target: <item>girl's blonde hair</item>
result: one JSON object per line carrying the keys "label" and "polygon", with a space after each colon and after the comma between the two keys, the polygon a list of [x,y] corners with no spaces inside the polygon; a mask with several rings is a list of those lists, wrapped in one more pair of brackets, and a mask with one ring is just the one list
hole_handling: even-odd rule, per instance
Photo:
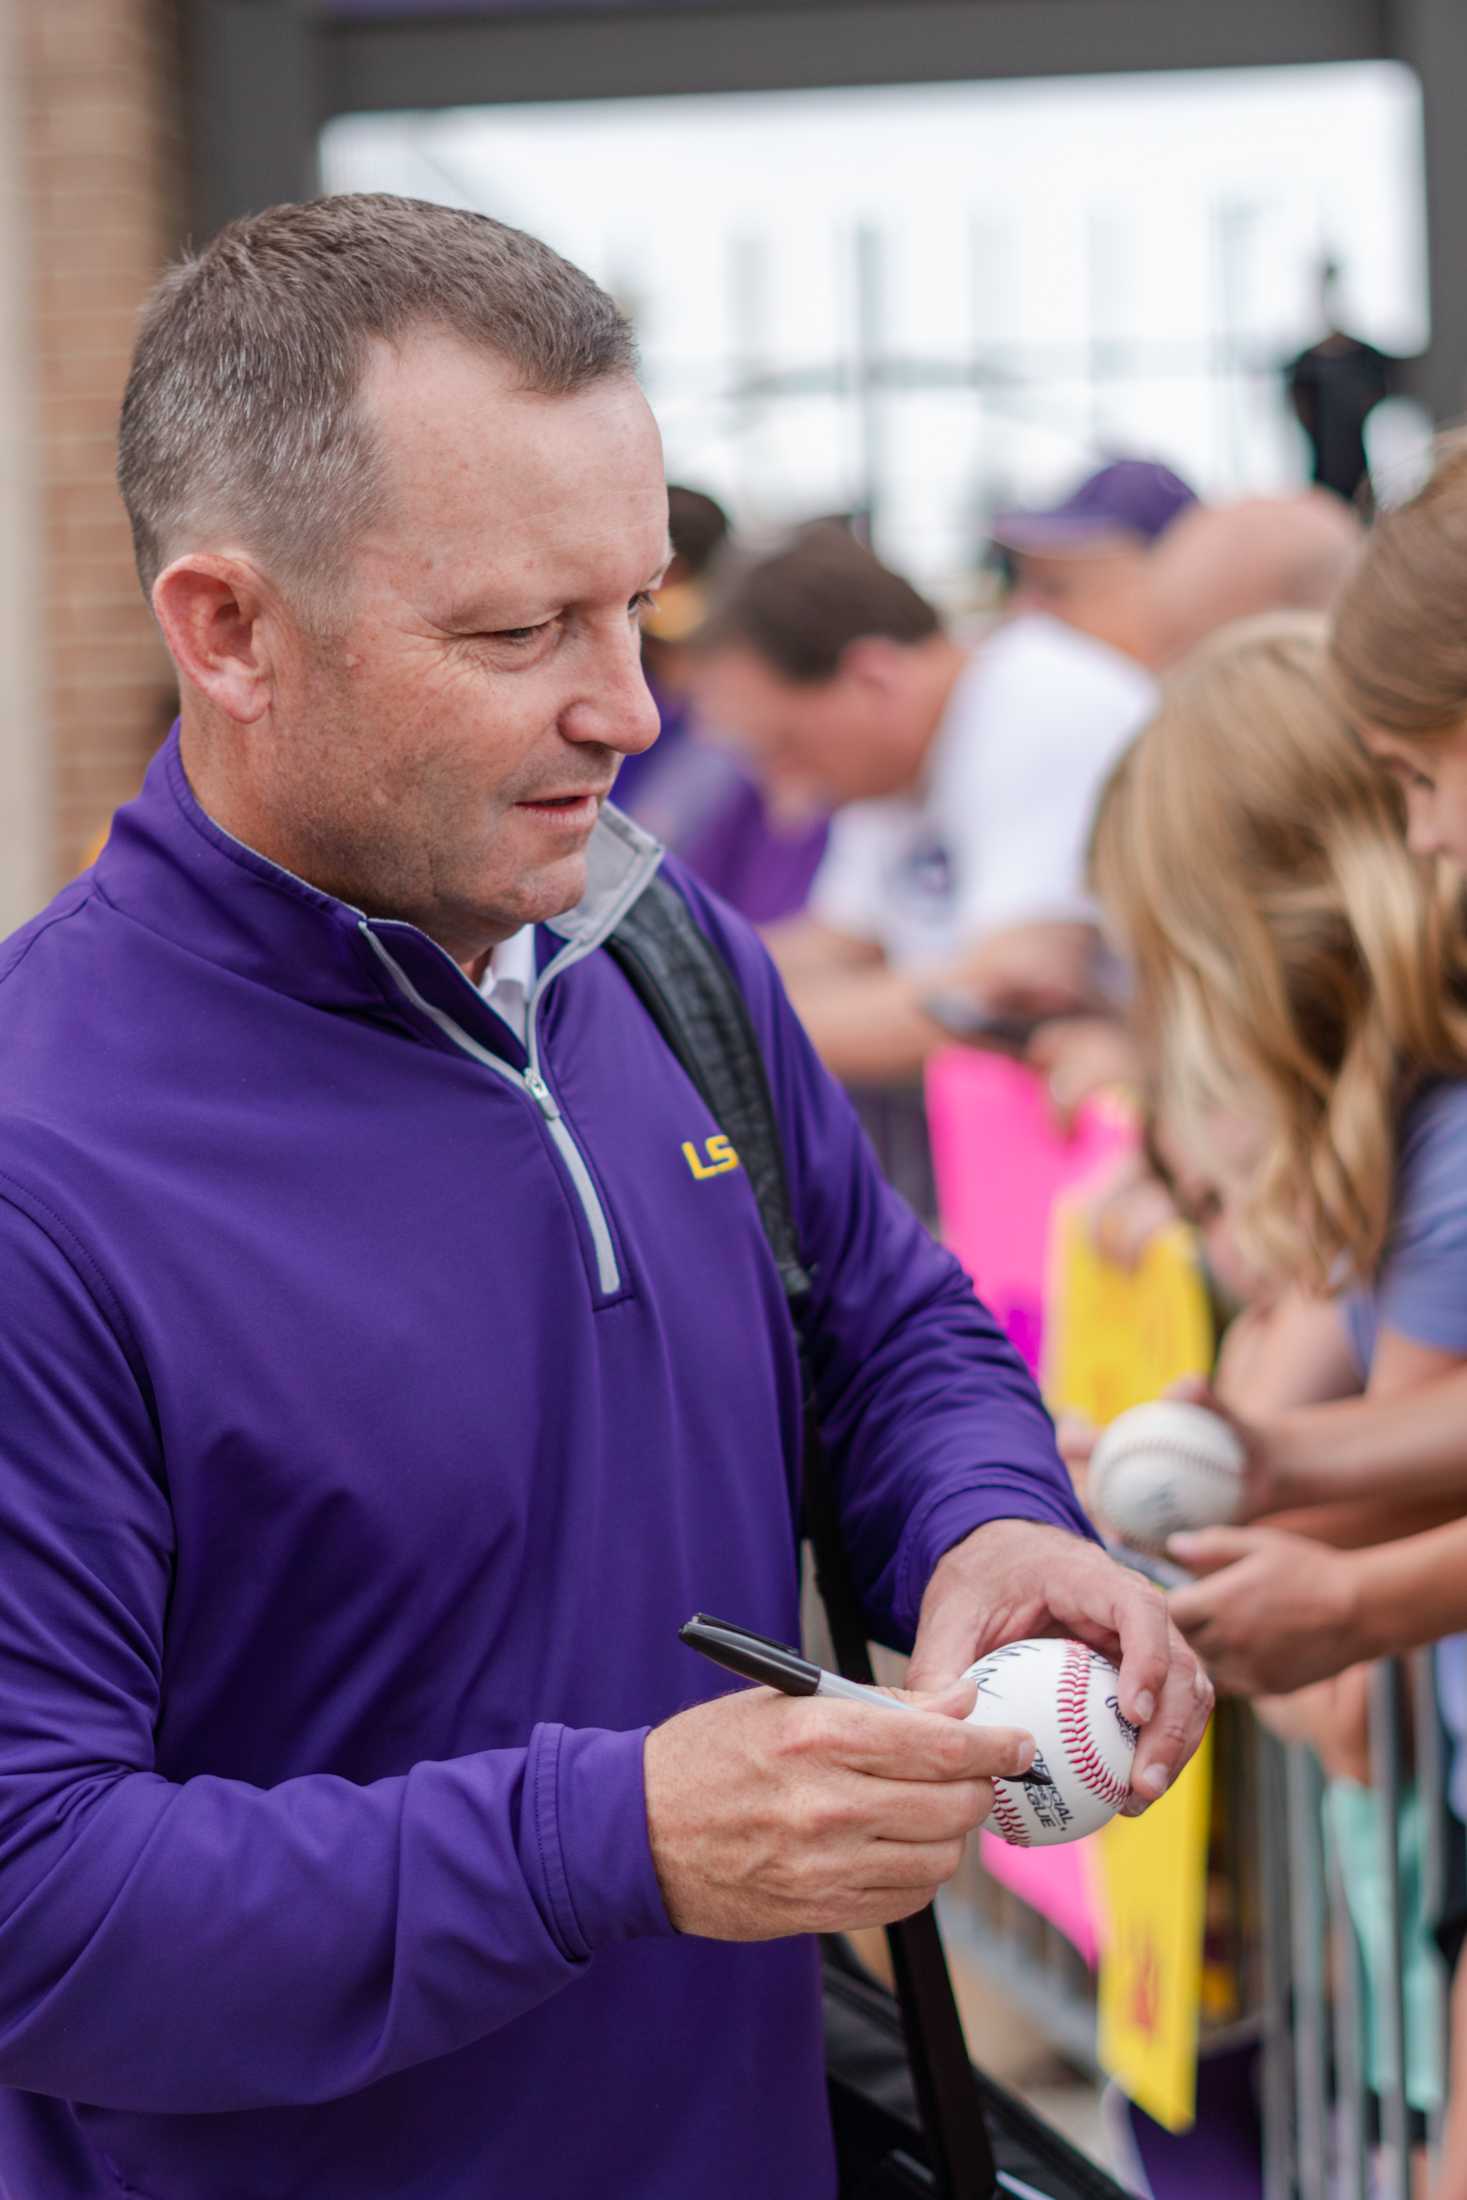
{"label": "girl's blonde hair", "polygon": [[1135,970],[1139,1021],[1157,1067],[1161,1105],[1195,1137],[1209,1108],[1247,1113],[1262,1131],[1262,1156],[1238,1215],[1241,1248],[1272,1273],[1320,1290],[1338,1284],[1342,1265],[1360,1281],[1376,1269],[1389,1223],[1399,1109],[1412,1080],[1427,1072],[1467,1074],[1467,946],[1459,887],[1422,867],[1406,850],[1398,792],[1355,742],[1326,684],[1325,622],[1309,614],[1277,614],[1235,623],[1195,651],[1165,686],[1160,710],[1119,764],[1103,796],[1092,842],[1092,877]]}
{"label": "girl's blonde hair", "polygon": [[1351,723],[1411,740],[1428,740],[1457,731],[1467,719],[1467,628],[1462,615],[1467,596],[1467,431],[1442,439],[1431,476],[1413,498],[1375,521],[1353,576],[1339,598],[1330,644],[1330,666],[1341,704]]}

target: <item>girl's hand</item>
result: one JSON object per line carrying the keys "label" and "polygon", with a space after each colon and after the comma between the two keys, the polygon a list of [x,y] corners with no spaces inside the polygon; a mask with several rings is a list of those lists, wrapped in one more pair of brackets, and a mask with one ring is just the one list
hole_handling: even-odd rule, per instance
{"label": "girl's hand", "polygon": [[1200,1578],[1170,1594],[1171,1617],[1203,1661],[1219,1690],[1246,1696],[1287,1693],[1332,1676],[1374,1653],[1363,1637],[1357,1579],[1359,1557],[1276,1529],[1221,1527],[1173,1535],[1168,1552]]}

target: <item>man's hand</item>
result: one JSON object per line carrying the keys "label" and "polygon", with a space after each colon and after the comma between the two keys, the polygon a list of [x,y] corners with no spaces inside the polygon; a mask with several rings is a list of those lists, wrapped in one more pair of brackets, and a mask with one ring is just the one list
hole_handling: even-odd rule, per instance
{"label": "man's hand", "polygon": [[923,1601],[909,1678],[915,1689],[941,1687],[987,1652],[1007,1642],[1039,1635],[1071,1635],[1115,1659],[1120,1668],[1120,1706],[1140,1729],[1126,1814],[1137,1815],[1166,1789],[1198,1745],[1214,1702],[1211,1683],[1169,1619],[1164,1597],[1153,1585],[1117,1564],[1096,1546],[1061,1529],[1019,1520],[1001,1520],[985,1524],[947,1552],[935,1570]]}
{"label": "man's hand", "polygon": [[688,1710],[648,1734],[644,1760],[647,1816],[653,1859],[670,1919],[681,1932],[737,1942],[887,1923],[920,1910],[958,1867],[965,1838],[990,1814],[993,1776],[1022,1772],[1033,1762],[1034,1739],[1014,1731],[986,1731],[962,1723],[975,1700],[972,1684],[960,1683],[926,1699],[921,1717],[902,1717],[847,1701],[791,1698],[766,1689],[739,1690]]}
{"label": "man's hand", "polygon": [[1167,1548],[1201,1579],[1171,1593],[1171,1614],[1223,1690],[1236,1694],[1285,1693],[1331,1676],[1372,1653],[1362,1640],[1357,1588],[1358,1554],[1338,1550],[1274,1528],[1213,1528],[1173,1536]]}

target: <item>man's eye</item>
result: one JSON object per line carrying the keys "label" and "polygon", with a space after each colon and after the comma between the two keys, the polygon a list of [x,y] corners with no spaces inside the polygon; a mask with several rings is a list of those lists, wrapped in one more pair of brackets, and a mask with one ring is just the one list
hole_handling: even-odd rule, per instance
{"label": "man's eye", "polygon": [[641,590],[631,598],[628,605],[628,615],[635,619],[639,619],[657,604],[657,592],[653,590]]}
{"label": "man's eye", "polygon": [[546,630],[544,623],[536,625],[499,630],[494,631],[488,638],[495,641],[504,642],[514,646],[523,646],[531,642]]}

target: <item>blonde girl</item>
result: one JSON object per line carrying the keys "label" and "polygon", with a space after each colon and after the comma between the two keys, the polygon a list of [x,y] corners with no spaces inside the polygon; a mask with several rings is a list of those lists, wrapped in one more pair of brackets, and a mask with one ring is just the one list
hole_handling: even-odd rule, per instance
{"label": "blonde girl", "polygon": [[1331,670],[1339,700],[1358,737],[1400,787],[1406,806],[1410,844],[1424,857],[1442,856],[1467,865],[1467,534],[1467,433],[1444,441],[1433,475],[1414,499],[1376,522],[1358,571],[1341,597],[1331,637]]}
{"label": "blonde girl", "polygon": [[[1104,797],[1093,840],[1093,879],[1135,977],[1137,1020],[1158,1076],[1163,1115],[1237,1193],[1230,1203],[1242,1248],[1260,1268],[1318,1293],[1377,1276],[1391,1218],[1404,1105],[1429,1077],[1467,1077],[1467,939],[1456,885],[1427,875],[1402,842],[1400,796],[1351,735],[1329,690],[1323,621],[1307,614],[1276,614],[1230,626],[1201,647],[1168,683],[1160,711],[1124,759]],[[1223,1126],[1248,1123],[1254,1149],[1240,1158]]]}
{"label": "blonde girl", "polygon": [[[1135,974],[1137,1015],[1171,1136],[1217,1189],[1245,1267],[1268,1284],[1271,1299],[1248,1352],[1219,1378],[1224,1402],[1245,1414],[1320,1406],[1362,1391],[1385,1400],[1467,1364],[1467,944],[1459,885],[1407,848],[1400,790],[1353,735],[1330,686],[1323,623],[1285,615],[1243,623],[1213,638],[1169,683],[1160,712],[1124,759],[1103,800],[1092,849],[1095,885]],[[1270,1712],[1289,1737],[1311,1740],[1334,1775],[1330,1814],[1351,1884],[1372,1840],[1363,1794],[1364,1669]],[[1420,1923],[1407,1983],[1416,2043],[1426,2045],[1433,1996]],[[1422,2054],[1412,2093],[1421,2106],[1432,2100],[1431,2056]]]}

